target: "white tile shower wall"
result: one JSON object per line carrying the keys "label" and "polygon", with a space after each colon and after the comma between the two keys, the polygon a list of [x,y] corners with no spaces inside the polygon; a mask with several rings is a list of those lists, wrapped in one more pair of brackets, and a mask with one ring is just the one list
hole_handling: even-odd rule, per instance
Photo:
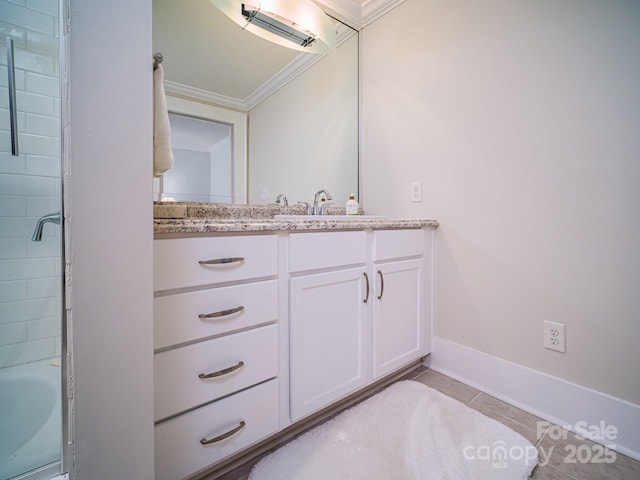
{"label": "white tile shower wall", "polygon": [[51,223],[45,226],[42,242],[31,242],[30,238],[39,216],[60,210],[60,159],[59,74],[58,2],[49,0],[0,0],[0,42],[4,48],[6,34],[13,37],[15,56],[20,156],[14,157],[10,155],[7,66],[3,48],[0,57],[0,368],[60,355],[61,268],[60,263],[60,227]]}

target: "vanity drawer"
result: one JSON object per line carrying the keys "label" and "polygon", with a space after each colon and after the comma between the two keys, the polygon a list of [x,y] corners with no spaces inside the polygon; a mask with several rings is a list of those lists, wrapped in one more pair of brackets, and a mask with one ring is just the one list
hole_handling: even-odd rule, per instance
{"label": "vanity drawer", "polygon": [[404,230],[382,230],[374,231],[373,250],[373,261],[379,261],[389,259],[424,255],[425,249],[425,231],[422,229],[406,229]]}
{"label": "vanity drawer", "polygon": [[[278,325],[271,325],[155,354],[154,359],[154,417],[156,421],[224,396],[271,378],[276,377],[278,373]],[[200,378],[199,375],[207,375],[216,374],[210,378]]]}
{"label": "vanity drawer", "polygon": [[[176,480],[197,472],[276,432],[278,428],[278,383],[275,379],[223,399],[159,424],[155,428],[155,480]],[[242,421],[245,425],[236,433],[223,440],[203,446],[201,440],[217,437],[240,426]]]}
{"label": "vanity drawer", "polygon": [[[158,291],[272,276],[277,274],[277,239],[275,235],[248,235],[240,236],[201,237],[154,240],[154,290]],[[209,261],[209,264],[199,263]]]}
{"label": "vanity drawer", "polygon": [[367,260],[366,231],[348,231],[346,232],[323,232],[291,233],[290,238],[290,249],[289,268],[290,272],[336,267],[359,264],[364,264]]}
{"label": "vanity drawer", "polygon": [[[278,320],[278,288],[276,280],[265,281],[232,286],[215,288],[154,298],[154,349],[166,347],[249,327]],[[200,318],[199,315],[213,315],[208,318]]]}

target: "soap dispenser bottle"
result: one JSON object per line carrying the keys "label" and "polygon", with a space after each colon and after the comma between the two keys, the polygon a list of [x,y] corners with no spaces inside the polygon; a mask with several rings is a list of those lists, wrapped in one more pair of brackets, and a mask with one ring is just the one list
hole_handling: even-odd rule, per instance
{"label": "soap dispenser bottle", "polygon": [[351,194],[350,196],[349,194],[349,199],[346,203],[346,214],[349,215],[358,215],[359,206],[357,201],[355,199],[355,194]]}

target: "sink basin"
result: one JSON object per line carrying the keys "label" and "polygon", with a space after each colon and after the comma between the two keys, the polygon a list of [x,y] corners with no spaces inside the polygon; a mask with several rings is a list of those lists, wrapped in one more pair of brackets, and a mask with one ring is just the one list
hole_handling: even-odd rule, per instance
{"label": "sink basin", "polygon": [[298,220],[313,221],[374,221],[385,220],[389,217],[373,215],[275,215],[274,220],[287,220],[294,221]]}

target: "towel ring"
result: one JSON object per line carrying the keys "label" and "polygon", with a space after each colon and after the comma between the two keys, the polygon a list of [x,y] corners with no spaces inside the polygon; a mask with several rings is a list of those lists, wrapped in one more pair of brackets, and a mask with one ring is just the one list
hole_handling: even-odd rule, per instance
{"label": "towel ring", "polygon": [[163,54],[159,52],[155,52],[153,55],[153,68],[155,71],[158,67],[158,65],[162,63],[163,59]]}

